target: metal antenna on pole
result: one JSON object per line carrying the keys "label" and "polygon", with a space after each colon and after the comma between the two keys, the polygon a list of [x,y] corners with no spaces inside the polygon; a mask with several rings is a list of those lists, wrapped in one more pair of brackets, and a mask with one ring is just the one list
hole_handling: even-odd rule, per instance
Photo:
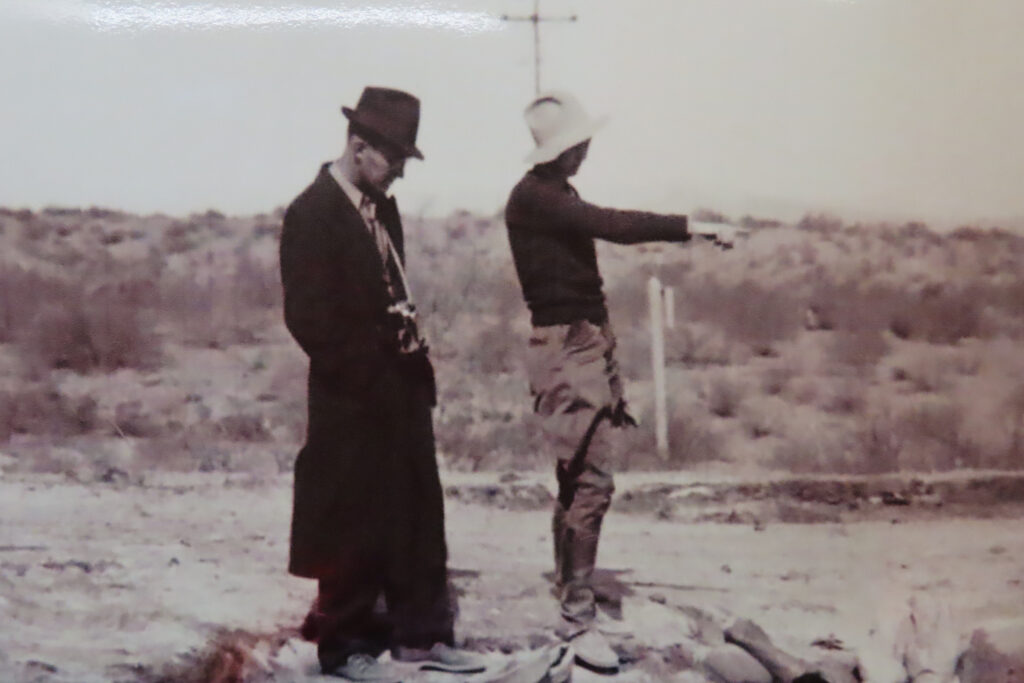
{"label": "metal antenna on pole", "polygon": [[551,17],[541,16],[539,6],[541,0],[534,0],[534,9],[533,14],[526,16],[519,16],[501,15],[502,21],[524,21],[533,23],[534,45],[535,96],[540,94],[540,66],[541,62],[540,43],[540,22],[545,21],[558,21],[573,22],[577,21],[577,15],[564,16],[560,17]]}

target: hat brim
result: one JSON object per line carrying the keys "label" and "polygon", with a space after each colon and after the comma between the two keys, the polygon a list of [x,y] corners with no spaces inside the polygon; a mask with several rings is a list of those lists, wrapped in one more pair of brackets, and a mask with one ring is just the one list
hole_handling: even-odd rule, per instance
{"label": "hat brim", "polygon": [[524,161],[531,164],[543,164],[554,160],[565,151],[593,137],[593,135],[606,125],[608,117],[602,117],[597,119],[593,119],[559,136],[548,141],[543,145],[537,147],[525,157]]}
{"label": "hat brim", "polygon": [[348,120],[365,131],[376,137],[385,143],[391,145],[395,148],[402,151],[406,157],[412,157],[423,160],[424,156],[417,147],[408,145],[391,139],[377,131],[361,119],[358,112],[346,106],[342,106],[341,111]]}

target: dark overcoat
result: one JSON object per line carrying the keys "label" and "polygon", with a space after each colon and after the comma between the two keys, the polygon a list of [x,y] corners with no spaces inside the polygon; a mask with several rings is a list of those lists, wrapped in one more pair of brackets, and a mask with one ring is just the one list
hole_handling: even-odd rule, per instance
{"label": "dark overcoat", "polygon": [[[446,562],[442,493],[436,463],[431,411],[434,400],[432,374],[426,355],[410,358],[399,353],[397,337],[386,311],[390,302],[376,245],[356,207],[323,165],[315,181],[287,208],[281,237],[280,256],[286,326],[309,358],[307,439],[296,460],[289,572],[302,577],[373,576],[385,583],[406,585],[430,576],[443,578]],[[394,199],[378,201],[377,214],[404,261],[402,226]]]}

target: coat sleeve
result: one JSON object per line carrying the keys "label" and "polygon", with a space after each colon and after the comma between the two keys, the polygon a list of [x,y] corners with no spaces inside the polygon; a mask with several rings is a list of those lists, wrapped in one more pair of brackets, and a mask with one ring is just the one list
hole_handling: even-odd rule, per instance
{"label": "coat sleeve", "polygon": [[629,244],[657,241],[685,241],[690,239],[687,216],[605,208],[586,202],[570,191],[566,191],[554,185],[527,177],[513,191],[506,209],[506,222],[537,231],[570,231],[616,243]]}
{"label": "coat sleeve", "polygon": [[306,209],[291,207],[285,215],[280,248],[280,261],[284,298],[284,315],[287,328],[310,359],[312,371],[328,376],[353,389],[361,389],[370,382],[393,353],[394,341],[388,331],[386,315],[373,297],[372,284],[353,271],[339,255],[344,247],[333,243],[328,222]]}

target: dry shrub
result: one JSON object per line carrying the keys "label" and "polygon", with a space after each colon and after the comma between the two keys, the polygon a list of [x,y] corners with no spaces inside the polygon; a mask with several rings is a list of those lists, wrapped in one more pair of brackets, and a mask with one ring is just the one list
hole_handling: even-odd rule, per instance
{"label": "dry shrub", "polygon": [[271,438],[265,426],[262,416],[250,414],[235,414],[225,416],[217,421],[216,430],[221,437],[230,441],[253,442],[265,442]]}
{"label": "dry shrub", "polygon": [[14,340],[17,333],[28,328],[42,305],[47,302],[62,301],[73,295],[73,288],[67,281],[28,270],[18,265],[5,263],[0,265],[0,342],[10,342]]}
{"label": "dry shrub", "polygon": [[244,306],[262,309],[273,309],[281,306],[283,294],[277,262],[266,263],[253,257],[248,244],[236,250],[234,277],[231,286],[237,293],[236,300]]}
{"label": "dry shrub", "polygon": [[520,343],[518,337],[514,332],[508,318],[501,317],[491,324],[484,324],[476,333],[475,341],[464,352],[463,361],[469,370],[486,374],[508,373],[519,369],[523,365],[522,358],[524,351],[524,345]]}
{"label": "dry shrub", "polygon": [[876,410],[857,413],[853,422],[847,418],[823,420],[810,415],[800,424],[790,423],[789,435],[778,433],[781,439],[774,449],[770,461],[771,467],[796,473],[849,474],[875,474],[898,471],[903,463],[902,458],[906,440],[905,427],[886,405]]}
{"label": "dry shrub", "polygon": [[96,428],[98,423],[96,400],[90,397],[70,397],[63,394],[53,385],[45,383],[24,388],[16,392],[0,391],[0,442],[5,442],[14,434],[27,434],[60,437],[84,434]]}
{"label": "dry shrub", "polygon": [[903,437],[900,433],[899,426],[889,409],[880,409],[863,416],[856,429],[855,437],[857,448],[854,473],[875,474],[898,471],[900,463],[900,456],[903,449]]}
{"label": "dry shrub", "polygon": [[251,257],[246,248],[238,251],[234,268],[226,272],[210,272],[204,282],[191,273],[165,277],[160,288],[162,310],[173,326],[176,335],[184,344],[211,348],[223,348],[236,344],[250,344],[260,342],[259,333],[280,320],[281,287],[276,264],[265,264]]}
{"label": "dry shrub", "polygon": [[743,216],[740,220],[739,225],[743,228],[750,230],[778,228],[782,226],[782,222],[778,220],[755,217],[748,214]]}
{"label": "dry shrub", "polygon": [[[721,331],[706,324],[689,322],[678,323],[672,328],[665,331],[665,353],[667,362],[679,362],[688,366],[726,365],[733,359],[734,351],[729,342]],[[648,366],[650,365],[649,334],[644,340],[647,347]]]}
{"label": "dry shrub", "polygon": [[705,396],[709,411],[716,416],[723,418],[735,417],[743,400],[745,388],[741,382],[729,374],[723,372],[714,374],[708,379],[705,390]]}
{"label": "dry shrub", "polygon": [[786,389],[792,379],[796,376],[797,372],[795,368],[789,365],[781,365],[777,364],[769,367],[764,370],[761,376],[761,388],[764,393],[771,396],[776,396],[782,394]]}
{"label": "dry shrub", "polygon": [[729,223],[728,218],[723,214],[717,211],[705,208],[698,208],[691,214],[691,219],[696,222],[700,222],[718,224],[722,224]]}
{"label": "dry shrub", "polygon": [[152,437],[160,435],[163,431],[163,425],[156,420],[141,401],[136,400],[118,403],[115,408],[114,417],[114,430],[119,436],[128,437]]}
{"label": "dry shrub", "polygon": [[797,404],[811,406],[817,406],[825,393],[820,378],[809,376],[794,377],[789,383],[786,392]]}
{"label": "dry shrub", "polygon": [[1024,468],[1024,382],[1012,392],[1004,405],[1005,417],[1010,429],[1009,445],[1006,453],[1005,460],[1002,465],[1009,468]]}
{"label": "dry shrub", "polygon": [[290,444],[299,444],[304,438],[306,433],[307,415],[307,387],[308,365],[304,356],[297,350],[278,360],[272,365],[271,376],[268,387],[269,391],[262,400],[269,402],[273,401],[274,409],[268,414],[267,427],[277,440],[282,440]]}
{"label": "dry shrub", "polygon": [[[146,462],[146,470],[217,472],[241,472],[263,476],[286,472],[293,467],[297,449],[271,447],[265,441],[253,440],[227,440],[223,434],[211,434],[210,430],[204,429],[197,432],[168,438],[147,439],[145,445],[139,449],[140,459]],[[214,423],[213,428],[218,429],[220,423]]]}
{"label": "dry shrub", "polygon": [[995,235],[989,231],[975,226],[961,226],[950,232],[949,237],[953,240],[976,243],[984,242]]}
{"label": "dry shrub", "polygon": [[279,216],[262,213],[254,216],[254,224],[252,230],[253,237],[257,239],[268,237],[276,241],[280,239],[283,226],[283,221]]}
{"label": "dry shrub", "polygon": [[784,423],[784,417],[788,411],[788,405],[779,398],[761,398],[747,402],[743,407],[739,416],[744,432],[752,439],[758,439],[777,434],[781,431]]}
{"label": "dry shrub", "polygon": [[820,329],[832,329],[861,334],[887,330],[899,338],[921,340],[939,344],[952,344],[964,338],[981,336],[985,332],[982,313],[985,301],[994,306],[1012,306],[1009,302],[1013,297],[1002,294],[1004,288],[997,289],[979,282],[956,286],[941,284],[927,285],[916,291],[889,283],[877,282],[848,280],[838,281],[823,279],[817,273],[815,281],[807,283],[811,289],[809,305],[816,315]]}
{"label": "dry shrub", "polygon": [[800,309],[794,297],[786,290],[779,288],[767,288],[748,279],[734,285],[720,283],[709,278],[697,286],[688,285],[686,295],[681,302],[686,320],[708,322],[722,329],[730,339],[745,344],[756,353],[770,356],[773,344],[794,337],[800,326]]}
{"label": "dry shrub", "polygon": [[34,215],[30,213],[22,223],[21,237],[23,241],[32,242],[44,241],[51,233],[53,226],[49,221],[44,220],[42,215]]}
{"label": "dry shrub", "polygon": [[446,455],[446,465],[454,470],[467,471],[494,470],[521,470],[550,465],[554,462],[545,445],[545,438],[534,415],[518,420],[509,413],[501,415],[483,416],[475,418],[465,414],[451,415],[437,421],[435,427],[438,450]]}
{"label": "dry shrub", "polygon": [[849,415],[859,413],[866,407],[865,387],[859,378],[844,378],[834,382],[828,397],[823,406],[824,410],[829,413]]}
{"label": "dry shrub", "polygon": [[[649,379],[652,375],[652,363],[650,335],[646,328],[628,328],[617,336],[615,355],[622,375],[631,379]],[[666,342],[666,363],[671,362],[672,358],[669,354],[667,340]]]}
{"label": "dry shrub", "polygon": [[922,403],[907,410],[900,418],[900,430],[905,448],[903,466],[915,470],[948,470],[959,467],[979,467],[979,452],[964,432],[964,412],[961,406],[946,400],[935,400]]}
{"label": "dry shrub", "polygon": [[161,355],[159,338],[153,328],[152,315],[141,309],[122,290],[102,288],[86,293],[70,289],[63,299],[46,302],[29,325],[16,335],[18,351],[32,369],[69,369],[79,373],[116,370],[121,368],[150,369],[157,365]]}
{"label": "dry shrub", "polygon": [[[1020,468],[1024,463],[1024,390],[1018,390],[1000,404],[1005,411],[998,416],[984,416],[973,427],[984,432],[971,431],[965,407],[951,400],[928,397],[898,411],[889,406],[880,406],[859,418],[856,425],[849,463],[853,472],[876,473],[900,470],[921,471],[946,470],[957,468]],[[992,420],[1004,419],[1009,431],[992,433]]]}
{"label": "dry shrub", "polygon": [[178,254],[196,248],[200,242],[199,228],[194,224],[180,221],[176,221],[165,229],[162,241],[162,250],[169,254]]}
{"label": "dry shrub", "polygon": [[946,391],[954,385],[952,375],[954,368],[945,356],[923,349],[904,361],[894,373],[894,377],[908,382],[916,392],[927,393]]}
{"label": "dry shrub", "polygon": [[[672,470],[685,469],[701,463],[728,459],[723,449],[723,441],[702,406],[696,402],[688,402],[671,406],[668,416],[667,433],[669,450],[667,460],[660,457],[657,450],[655,426],[653,417],[637,426],[615,430],[612,435],[616,458],[624,470]],[[637,406],[630,411],[637,415],[646,414],[650,408]]]}
{"label": "dry shrub", "polygon": [[898,228],[896,232],[896,237],[902,241],[917,241],[925,243],[937,243],[941,242],[941,237],[927,226],[927,224],[920,221],[909,221]]}
{"label": "dry shrub", "polygon": [[211,438],[209,434],[202,430],[193,432],[172,434],[143,439],[138,442],[137,457],[139,465],[145,472],[154,470],[181,472],[199,471],[203,472],[228,471],[230,467],[231,455],[230,450]]}
{"label": "dry shrub", "polygon": [[988,303],[1014,317],[1020,319],[1024,318],[1024,277],[1019,276],[1013,280],[995,285],[991,287],[987,297]]}
{"label": "dry shrub", "polygon": [[722,449],[722,442],[707,420],[698,415],[685,410],[676,410],[669,418],[668,424],[669,458],[668,465],[674,467],[683,467],[709,461],[727,459]]}
{"label": "dry shrub", "polygon": [[889,292],[890,314],[889,330],[901,339],[917,339],[940,344],[952,344],[964,338],[980,336],[982,319],[979,301],[985,301],[986,291],[979,285],[957,287],[941,284],[924,287],[918,295],[901,297],[894,292]]}
{"label": "dry shrub", "polygon": [[856,279],[833,280],[820,270],[816,270],[804,285],[810,289],[808,307],[816,317],[814,329],[837,330],[849,333],[869,333],[879,331],[886,327],[888,320],[884,304],[889,292],[872,285],[867,285]]}
{"label": "dry shrub", "polygon": [[796,227],[800,230],[819,233],[825,236],[832,235],[839,232],[843,229],[843,223],[841,219],[826,213],[809,213],[801,218]]}
{"label": "dry shrub", "polygon": [[795,473],[843,473],[849,470],[846,460],[847,451],[836,429],[823,430],[817,429],[811,424],[807,429],[802,429],[796,434],[788,436],[775,446],[770,459],[770,466],[775,469],[780,469]]}
{"label": "dry shrub", "polygon": [[[665,331],[665,362],[667,366],[678,364],[688,367],[725,366],[730,362],[740,349],[728,341],[721,330],[705,323],[677,322],[676,326]],[[615,353],[624,377],[631,379],[649,379],[652,375],[652,354],[650,329],[646,326],[627,328],[618,337]]]}
{"label": "dry shrub", "polygon": [[840,366],[849,367],[859,372],[863,372],[876,364],[888,351],[889,346],[879,330],[875,329],[863,329],[854,331],[839,330],[833,334],[828,345],[828,358]]}

